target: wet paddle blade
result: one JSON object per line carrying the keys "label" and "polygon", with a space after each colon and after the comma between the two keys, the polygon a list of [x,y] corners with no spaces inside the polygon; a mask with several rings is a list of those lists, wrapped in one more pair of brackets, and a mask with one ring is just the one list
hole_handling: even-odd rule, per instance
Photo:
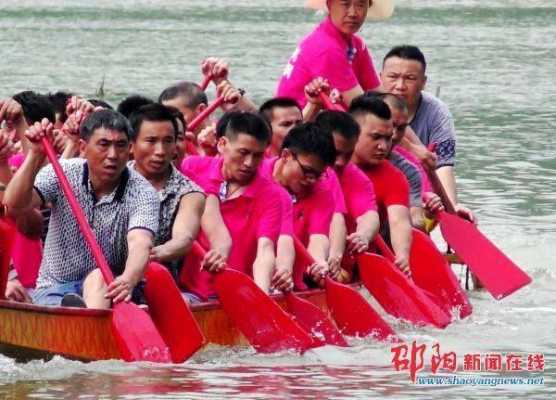
{"label": "wet paddle blade", "polygon": [[146,361],[162,363],[170,363],[171,359],[168,347],[158,333],[151,319],[147,313],[136,305],[132,303],[121,302],[113,306],[112,323],[112,330],[122,358],[126,361]]}
{"label": "wet paddle blade", "polygon": [[340,332],[330,319],[327,314],[323,312],[320,308],[308,301],[290,292],[285,295],[288,308],[288,310],[299,324],[299,325],[312,335],[315,340],[323,342],[326,344],[344,347],[349,346]]}
{"label": "wet paddle blade", "polygon": [[154,323],[170,350],[172,361],[176,363],[182,363],[186,360],[204,345],[205,339],[193,315],[176,285],[172,276],[165,267],[157,263],[151,262],[148,266],[145,275],[146,281],[144,292],[149,308],[149,313]]}
{"label": "wet paddle blade", "polygon": [[457,216],[442,211],[439,215],[442,235],[456,253],[468,266],[494,298],[499,300],[513,293],[531,282],[531,278],[479,231],[475,225]]}
{"label": "wet paddle blade", "polygon": [[224,310],[234,322],[250,343],[258,352],[269,353],[286,350],[292,350],[303,352],[310,348],[318,345],[308,333],[300,326],[273,300],[265,293],[247,275],[235,270],[227,269],[215,275],[214,285]]}
{"label": "wet paddle blade", "polygon": [[395,317],[404,319],[418,325],[427,324],[442,328],[446,327],[451,321],[450,315],[432,300],[394,265],[383,257],[378,255],[366,253],[358,257],[360,272],[364,285],[386,311]]}
{"label": "wet paddle blade", "polygon": [[443,308],[450,312],[454,308],[459,309],[459,318],[464,318],[468,316],[472,313],[472,307],[466,294],[460,285],[450,266],[443,255],[439,252],[434,243],[426,234],[413,228],[413,234],[410,261],[412,277],[416,285],[436,296]]}
{"label": "wet paddle blade", "polygon": [[397,340],[397,336],[391,327],[389,326],[363,297],[359,292],[348,286],[337,282],[327,277],[326,280],[326,293],[328,306],[340,330],[345,334],[350,336],[365,337],[371,335],[375,336],[379,340]]}

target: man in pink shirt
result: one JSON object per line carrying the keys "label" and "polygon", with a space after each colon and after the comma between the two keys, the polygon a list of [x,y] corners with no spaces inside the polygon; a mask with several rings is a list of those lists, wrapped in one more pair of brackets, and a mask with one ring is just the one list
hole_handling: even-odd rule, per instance
{"label": "man in pink shirt", "polygon": [[[352,116],[344,112],[336,111],[324,111],[317,116],[316,123],[325,129],[332,132],[336,150],[336,157],[334,165],[334,172],[338,176],[346,206],[345,221],[343,229],[344,248],[341,253],[344,257],[345,244],[347,238],[347,257],[344,258],[341,281],[349,281],[351,277],[351,255],[356,255],[367,250],[370,242],[378,232],[379,226],[379,220],[374,190],[373,186],[369,178],[354,164],[350,161],[354,151],[360,132],[360,128]],[[334,240],[331,236],[331,248]]]}
{"label": "man in pink shirt", "polygon": [[297,101],[302,108],[307,102],[304,93],[304,86],[315,78],[320,76],[328,80],[331,87],[339,90],[345,103],[349,105],[353,99],[367,90],[375,89],[380,86],[380,80],[368,50],[362,38],[355,34],[362,26],[373,3],[368,0],[327,0],[326,4],[329,14],[325,19],[315,30],[305,37],[289,59],[277,88],[277,96],[291,97]]}
{"label": "man in pink shirt", "polygon": [[[274,251],[280,228],[282,213],[279,188],[259,174],[258,169],[266,147],[270,140],[270,132],[267,125],[261,117],[248,113],[233,112],[224,115],[220,122],[224,134],[218,138],[218,150],[221,157],[201,157],[195,156],[186,158],[182,165],[182,172],[193,179],[204,189],[208,196],[205,210],[202,220],[202,231],[198,241],[205,247],[209,247],[207,237],[211,237],[211,232],[224,224],[231,238],[231,247],[228,254],[224,254],[228,266],[252,275],[258,286],[268,292],[270,287],[275,258]],[[214,295],[211,274],[205,270],[200,270],[198,262],[188,262],[184,267],[182,285],[199,299],[204,300]],[[222,267],[221,263],[212,263],[205,258],[203,264],[211,273]]]}
{"label": "man in pink shirt", "polygon": [[260,113],[270,125],[272,133],[272,137],[270,145],[267,149],[266,155],[274,157],[279,155],[283,141],[286,136],[293,127],[303,122],[303,118],[302,111],[296,100],[285,97],[276,97],[264,102],[259,109]]}
{"label": "man in pink shirt", "polygon": [[[303,123],[290,130],[283,143],[280,156],[266,159],[261,167],[261,173],[265,176],[272,179],[287,190],[293,203],[293,227],[284,226],[283,234],[288,234],[288,228],[306,246],[316,262],[308,268],[306,272],[316,283],[320,283],[324,274],[328,272],[328,259],[329,245],[328,236],[334,205],[332,193],[319,180],[328,165],[332,165],[335,157],[334,143],[330,132],[322,129],[314,123]],[[298,279],[294,279],[297,288],[304,288],[303,283]],[[300,279],[300,275],[294,273],[295,277]],[[279,247],[278,254],[283,251]]]}

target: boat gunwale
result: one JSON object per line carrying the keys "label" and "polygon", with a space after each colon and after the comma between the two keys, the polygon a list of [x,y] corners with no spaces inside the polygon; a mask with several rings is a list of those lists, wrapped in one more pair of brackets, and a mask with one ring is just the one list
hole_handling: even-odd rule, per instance
{"label": "boat gunwale", "polygon": [[[46,314],[71,315],[94,317],[102,317],[109,316],[113,313],[111,309],[100,309],[82,308],[55,306],[40,305],[36,304],[19,302],[11,300],[0,299],[0,308],[26,311],[33,312],[38,312]],[[204,311],[221,308],[220,302],[216,300],[206,302],[193,304],[188,305],[192,312],[199,311]],[[297,296],[304,297],[311,296],[326,291],[322,288],[316,288],[307,290],[294,292]],[[269,296],[278,302],[284,300],[284,294],[280,293]],[[348,284],[355,288],[362,286],[360,282]],[[140,307],[148,311],[148,306],[141,305]]]}

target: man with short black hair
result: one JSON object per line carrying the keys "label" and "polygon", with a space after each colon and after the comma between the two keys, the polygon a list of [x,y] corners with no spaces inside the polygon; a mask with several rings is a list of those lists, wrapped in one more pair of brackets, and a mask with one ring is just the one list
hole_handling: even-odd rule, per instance
{"label": "man with short black hair", "polygon": [[409,274],[409,256],[411,245],[411,221],[409,211],[409,187],[405,176],[386,159],[392,145],[393,128],[392,117],[389,107],[385,102],[377,98],[369,98],[361,95],[352,102],[349,111],[361,127],[361,132],[353,154],[352,160],[372,181],[375,191],[382,228],[389,226],[389,238],[396,257],[395,262],[402,272]]}
{"label": "man with short black hair", "polygon": [[59,306],[65,297],[74,298],[75,294],[83,296],[84,303],[91,308],[110,308],[110,302],[128,301],[139,292],[135,290],[142,279],[157,228],[159,203],[156,193],[150,184],[140,175],[126,166],[129,155],[130,126],[124,116],[111,110],[101,110],[92,113],[80,127],[80,147],[84,158],[77,158],[60,162],[81,207],[116,278],[110,285],[106,285],[85,240],[82,237],[77,223],[51,164],[41,169],[46,156],[40,138],[52,136],[53,125],[46,119],[34,124],[25,134],[31,143],[29,152],[23,164],[7,186],[4,201],[13,216],[24,214],[33,208],[50,204],[52,211],[36,288],[32,295],[34,303]]}
{"label": "man with short black hair", "polygon": [[[216,272],[223,266],[222,259],[231,267],[239,269],[252,276],[256,284],[267,293],[270,289],[275,257],[275,247],[281,223],[282,211],[280,200],[279,188],[260,175],[259,166],[264,156],[264,151],[270,141],[270,133],[267,123],[257,114],[238,112],[224,114],[217,129],[220,133],[217,146],[220,157],[209,157],[191,156],[186,158],[182,165],[182,172],[201,186],[208,195],[202,221],[202,229],[198,241],[206,248],[211,248],[203,261],[204,270],[200,270],[198,260],[187,264],[182,271],[182,282],[191,294],[190,301],[207,300],[215,295],[210,272]],[[224,225],[227,229],[228,237],[231,238],[231,244],[214,239],[215,231]],[[216,248],[210,244],[220,245]]]}
{"label": "man with short black hair", "polygon": [[296,101],[287,97],[275,97],[265,102],[260,106],[259,111],[271,127],[272,135],[271,143],[267,150],[267,156],[279,156],[284,139],[291,129],[295,126],[303,122],[303,117],[301,109]]}
{"label": "man with short black hair", "polygon": [[[407,45],[393,47],[384,57],[381,78],[385,91],[395,94],[403,98],[407,103],[410,125],[422,144],[427,146],[433,143],[436,144],[436,153],[438,157],[436,164],[436,172],[452,202],[456,205],[457,212],[470,220],[474,220],[473,212],[458,204],[456,180],[454,173],[454,169],[456,158],[456,138],[453,118],[446,104],[431,94],[424,91],[427,80],[426,71],[426,60],[420,49],[415,46]],[[417,152],[423,152],[422,147],[418,142],[415,146],[422,149]]]}
{"label": "man with short black hair", "polygon": [[204,210],[205,196],[201,188],[190,179],[179,172],[172,162],[176,152],[176,142],[178,127],[174,112],[170,108],[158,103],[143,105],[130,115],[130,121],[132,131],[131,140],[134,159],[128,163],[128,167],[138,172],[147,179],[157,192],[160,200],[159,229],[154,241],[155,246],[151,251],[150,259],[161,263],[167,266],[176,278],[184,257],[189,250],[199,231],[201,216]]}
{"label": "man with short black hair", "polygon": [[[281,234],[288,236],[296,235],[306,247],[315,260],[314,264],[308,267],[306,272],[315,283],[322,283],[322,278],[329,270],[328,260],[329,250],[329,243],[328,236],[335,205],[333,195],[328,187],[321,185],[320,178],[327,168],[334,163],[335,157],[334,143],[330,132],[313,123],[303,123],[291,129],[283,141],[280,156],[265,159],[261,168],[261,173],[268,178],[273,180],[287,190],[290,198],[282,198],[283,208],[287,208],[287,202],[293,202],[292,221],[285,221]],[[288,252],[293,253],[289,241],[284,240],[279,242],[278,255],[282,259]],[[298,279],[295,283],[297,288],[305,288]]]}
{"label": "man with short black hair", "polygon": [[[336,151],[336,158],[333,169],[339,180],[340,186],[346,207],[344,229],[336,228],[336,231],[330,230],[331,252],[335,246],[342,248],[340,254],[345,259],[342,264],[346,267],[344,272],[346,281],[351,280],[349,257],[344,257],[356,255],[367,250],[370,243],[377,233],[379,228],[379,219],[374,189],[371,181],[351,160],[360,132],[359,126],[355,120],[350,114],[339,111],[323,111],[316,117],[316,123],[332,132]],[[344,231],[344,242],[347,242],[347,254],[344,253],[345,243],[337,244],[338,240],[333,237]],[[327,174],[327,181],[332,174]]]}

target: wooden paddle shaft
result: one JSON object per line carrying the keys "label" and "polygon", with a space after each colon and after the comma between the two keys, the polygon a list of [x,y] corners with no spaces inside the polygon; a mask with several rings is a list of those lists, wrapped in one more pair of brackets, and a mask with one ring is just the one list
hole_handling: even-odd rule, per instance
{"label": "wooden paddle shaft", "polygon": [[105,281],[108,284],[114,280],[114,277],[110,267],[108,264],[83,212],[61,167],[54,150],[51,144],[46,137],[42,137],[42,142],[48,158],[52,165],[60,183],[60,185],[77,220],[79,227],[87,242],[98,267],[100,268]]}
{"label": "wooden paddle shaft", "polygon": [[344,107],[341,105],[332,103],[328,95],[323,92],[320,92],[319,95],[320,98],[323,103],[324,107],[329,110],[338,111],[346,111]]}
{"label": "wooden paddle shaft", "polygon": [[220,96],[196,117],[188,124],[187,131],[195,131],[205,119],[224,103],[224,97]]}

